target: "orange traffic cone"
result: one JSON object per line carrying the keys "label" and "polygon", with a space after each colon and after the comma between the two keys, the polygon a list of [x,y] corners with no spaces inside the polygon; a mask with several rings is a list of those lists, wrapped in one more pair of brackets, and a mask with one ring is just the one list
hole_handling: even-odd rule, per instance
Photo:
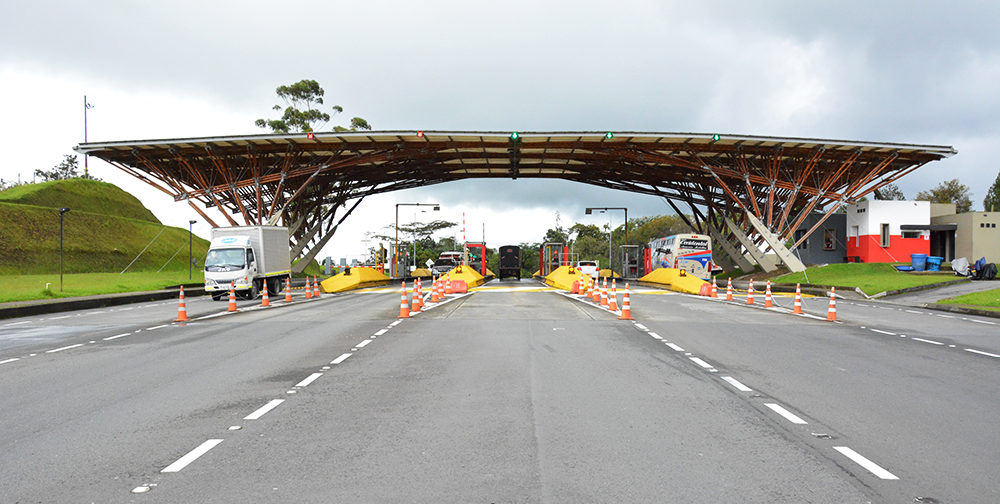
{"label": "orange traffic cone", "polygon": [[773,307],[770,286],[770,281],[768,280],[766,285],[765,298],[765,308],[769,308]]}
{"label": "orange traffic cone", "polygon": [[716,277],[713,276],[712,280],[711,295],[712,298],[716,298],[718,297],[717,293],[718,289],[717,286]]}
{"label": "orange traffic cone", "polygon": [[591,301],[598,304],[600,303],[600,283],[599,278],[595,278],[592,289],[592,296]]}
{"label": "orange traffic cone", "polygon": [[177,317],[173,322],[179,322],[188,321],[185,302],[184,289],[183,285],[181,285],[180,288],[179,298],[178,313]]}
{"label": "orange traffic cone", "polygon": [[450,273],[446,275],[445,286],[445,294],[447,295],[451,295],[452,293],[452,289],[450,277]]}
{"label": "orange traffic cone", "polygon": [[583,289],[581,293],[584,298],[589,297],[590,293],[590,279],[589,275],[582,275]]}
{"label": "orange traffic cone", "polygon": [[432,285],[432,295],[429,302],[433,304],[440,301],[438,294],[438,286],[439,282],[437,280],[433,280]]}
{"label": "orange traffic cone", "polygon": [[609,295],[609,310],[614,312],[618,312],[617,303],[617,296],[616,283],[615,279],[612,279],[612,289]]}
{"label": "orange traffic cone", "polygon": [[750,305],[754,304],[753,295],[753,282],[754,281],[750,280],[747,298],[747,304]]}
{"label": "orange traffic cone", "polygon": [[830,321],[836,321],[837,317],[836,315],[835,296],[835,287],[831,287],[830,301],[827,320]]}
{"label": "orange traffic cone", "polygon": [[629,284],[626,282],[621,314],[617,319],[624,320],[631,320],[632,318],[630,314],[630,295]]}
{"label": "orange traffic cone", "polygon": [[421,302],[419,288],[419,277],[413,284],[412,306],[410,310],[410,314],[416,314],[420,313],[421,309]]}
{"label": "orange traffic cone", "polygon": [[306,277],[307,280],[305,290],[305,294],[304,298],[306,299],[310,299],[312,298],[310,281],[308,277]]}
{"label": "orange traffic cone", "polygon": [[609,305],[608,299],[607,284],[607,279],[605,276],[605,280],[601,291],[600,306],[607,308]]}
{"label": "orange traffic cone", "polygon": [[316,276],[315,275],[313,279],[314,281],[313,285],[314,287],[313,295],[316,299],[320,297],[320,289],[318,280]]}
{"label": "orange traffic cone", "polygon": [[398,318],[410,318],[409,304],[407,299],[405,282],[402,283],[401,295],[400,314]]}
{"label": "orange traffic cone", "polygon": [[286,278],[286,282],[285,297],[284,301],[287,302],[291,302],[293,301],[292,296],[290,290],[290,278]]}
{"label": "orange traffic cone", "polygon": [[797,284],[796,288],[796,292],[793,309],[793,313],[798,314],[802,314],[800,284]]}
{"label": "orange traffic cone", "polygon": [[268,281],[264,281],[263,284],[262,298],[262,302],[261,306],[266,307],[270,306],[269,301],[269,296],[267,282]]}
{"label": "orange traffic cone", "polygon": [[229,302],[228,311],[233,312],[238,311],[236,304],[235,293],[235,289],[234,282],[231,282],[231,287],[229,295]]}
{"label": "orange traffic cone", "polygon": [[727,291],[726,300],[729,301],[733,301],[733,295],[731,276],[728,280]]}

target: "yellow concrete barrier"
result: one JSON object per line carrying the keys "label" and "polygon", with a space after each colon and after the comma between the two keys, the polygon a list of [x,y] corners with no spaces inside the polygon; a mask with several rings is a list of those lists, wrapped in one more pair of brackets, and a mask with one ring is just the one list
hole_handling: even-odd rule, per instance
{"label": "yellow concrete barrier", "polygon": [[674,291],[698,295],[702,286],[710,283],[695,276],[688,274],[684,276],[679,275],[682,270],[671,268],[659,268],[639,279],[640,281],[650,283],[662,285]]}
{"label": "yellow concrete barrier", "polygon": [[471,288],[479,286],[485,283],[485,278],[472,268],[467,266],[458,266],[450,271],[448,274],[453,282],[456,280],[464,280],[468,288]]}
{"label": "yellow concrete barrier", "polygon": [[320,283],[322,292],[331,293],[340,292],[357,289],[385,285],[389,284],[391,279],[387,276],[372,268],[362,267],[350,268],[350,275],[347,275],[345,271],[327,279]]}
{"label": "yellow concrete barrier", "polygon": [[548,285],[562,290],[571,291],[573,283],[580,280],[581,276],[579,269],[571,266],[560,266],[554,270],[544,278],[544,282]]}

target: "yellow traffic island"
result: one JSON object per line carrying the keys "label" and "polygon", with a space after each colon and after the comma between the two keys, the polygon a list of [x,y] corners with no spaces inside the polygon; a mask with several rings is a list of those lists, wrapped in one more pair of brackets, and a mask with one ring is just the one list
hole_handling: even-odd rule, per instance
{"label": "yellow traffic island", "polygon": [[433,277],[431,271],[425,268],[416,268],[411,274],[412,277],[427,278]]}
{"label": "yellow traffic island", "polygon": [[555,288],[571,292],[573,284],[581,279],[581,272],[576,268],[572,266],[560,266],[554,270],[544,278],[544,283]]}
{"label": "yellow traffic island", "polygon": [[612,273],[610,269],[601,269],[598,274],[598,278],[621,278],[620,274],[615,273],[612,277]]}
{"label": "yellow traffic island", "polygon": [[701,293],[702,285],[711,285],[711,283],[689,274],[683,270],[671,268],[659,268],[639,279],[640,282],[655,284],[664,286],[673,291],[697,295]]}
{"label": "yellow traffic island", "polygon": [[392,279],[373,268],[363,267],[356,267],[347,269],[340,273],[321,282],[321,291],[325,293],[334,293],[347,291],[356,289],[388,285]]}
{"label": "yellow traffic island", "polygon": [[453,269],[447,273],[453,283],[457,280],[460,281],[464,281],[468,289],[482,285],[486,282],[484,277],[472,268],[470,267],[460,265]]}

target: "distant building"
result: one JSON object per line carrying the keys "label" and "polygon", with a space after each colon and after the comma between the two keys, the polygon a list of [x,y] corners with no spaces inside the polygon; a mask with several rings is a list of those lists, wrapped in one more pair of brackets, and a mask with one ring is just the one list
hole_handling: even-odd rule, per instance
{"label": "distant building", "polygon": [[[845,261],[846,254],[846,214],[831,214],[816,231],[792,251],[804,264],[817,264],[840,263]],[[823,214],[818,212],[809,214],[794,234],[794,241],[797,241],[822,218]]]}
{"label": "distant building", "polygon": [[943,256],[947,262],[956,258],[965,257],[971,264],[980,258],[986,257],[987,262],[1000,262],[1000,229],[998,225],[1000,221],[1000,212],[969,212],[961,214],[954,214],[954,207],[949,215],[940,215],[932,217],[932,223],[938,227],[945,228],[949,227],[954,230],[950,232],[943,231],[944,238],[936,249],[932,245],[933,255]]}
{"label": "distant building", "polygon": [[924,201],[875,201],[867,200],[848,205],[846,214],[847,240],[847,257],[865,262],[910,262],[912,254],[930,254],[930,231],[931,203]]}

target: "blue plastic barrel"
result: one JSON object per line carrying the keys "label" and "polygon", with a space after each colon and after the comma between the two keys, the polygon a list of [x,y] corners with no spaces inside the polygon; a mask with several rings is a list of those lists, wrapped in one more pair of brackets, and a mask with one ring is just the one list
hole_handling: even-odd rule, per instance
{"label": "blue plastic barrel", "polygon": [[926,269],[926,265],[928,256],[927,254],[911,254],[911,266],[917,271],[923,271]]}
{"label": "blue plastic barrel", "polygon": [[927,271],[940,271],[940,267],[943,261],[943,257],[935,256],[927,256]]}

